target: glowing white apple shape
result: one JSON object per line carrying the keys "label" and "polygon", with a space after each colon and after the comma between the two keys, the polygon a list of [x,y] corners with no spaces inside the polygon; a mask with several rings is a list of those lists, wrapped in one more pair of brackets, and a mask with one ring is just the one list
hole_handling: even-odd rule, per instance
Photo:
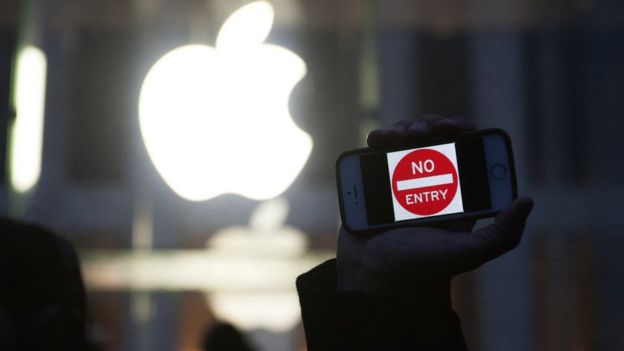
{"label": "glowing white apple shape", "polygon": [[254,199],[261,200],[276,197],[289,187],[302,169],[312,149],[312,138],[293,123],[288,108],[288,101],[293,88],[306,72],[306,66],[302,59],[288,49],[264,43],[273,24],[273,8],[266,1],[257,1],[240,8],[227,19],[219,31],[215,48],[204,45],[189,45],[177,48],[164,55],[149,71],[142,85],[139,103],[140,129],[150,158],[165,181],[177,194],[189,200],[203,201],[225,193],[236,193]]}

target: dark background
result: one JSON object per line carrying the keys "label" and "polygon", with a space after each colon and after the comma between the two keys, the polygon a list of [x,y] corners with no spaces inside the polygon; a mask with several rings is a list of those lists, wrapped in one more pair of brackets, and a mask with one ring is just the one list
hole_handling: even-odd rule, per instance
{"label": "dark background", "polygon": [[[290,96],[290,108],[294,121],[314,138],[314,151],[300,176],[283,196],[291,205],[286,224],[304,230],[310,241],[309,254],[334,251],[338,214],[333,171],[335,157],[344,150],[363,146],[367,130],[426,113],[467,116],[481,127],[501,127],[510,133],[516,154],[520,194],[533,196],[537,204],[519,249],[455,280],[453,295],[469,343],[474,350],[621,350],[624,346],[624,255],[622,200],[624,196],[624,114],[624,2],[604,0],[547,1],[543,0],[468,1],[276,0],[276,23],[267,41],[290,48],[305,60],[309,71]],[[153,236],[148,246],[155,250],[204,250],[206,239],[223,228],[246,224],[258,202],[228,194],[206,202],[192,203],[181,199],[168,189],[146,156],[137,126],[137,101],[142,78],[158,57],[174,48],[194,41],[212,45],[223,19],[247,1],[103,1],[53,0],[49,1],[2,1],[0,14],[0,213],[39,222],[62,233],[80,249],[85,267],[95,262],[107,268],[143,245],[133,234],[144,210],[152,214]],[[198,332],[214,321],[201,289],[172,290],[162,287],[140,292],[130,286],[109,290],[94,285],[89,287],[94,332],[107,350],[197,349]],[[42,177],[20,213],[11,212],[5,173],[10,76],[18,36],[28,27],[33,41],[47,54],[48,68]],[[303,344],[300,326],[286,332],[252,330],[247,333],[267,350],[295,350]],[[146,302],[155,312],[140,321],[135,315]],[[24,2],[34,4],[39,16],[19,11]],[[107,259],[97,260],[96,252],[105,252]]]}

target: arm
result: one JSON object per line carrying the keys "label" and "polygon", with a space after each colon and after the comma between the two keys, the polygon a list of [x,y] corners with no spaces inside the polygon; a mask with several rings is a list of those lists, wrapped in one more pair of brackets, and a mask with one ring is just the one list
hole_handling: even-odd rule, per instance
{"label": "arm", "polygon": [[448,294],[448,281],[440,286],[423,286],[423,290],[412,296],[391,297],[360,291],[342,291],[337,288],[336,261],[331,259],[299,277],[297,281],[307,342],[309,351],[322,350],[466,350],[457,315],[452,311]]}

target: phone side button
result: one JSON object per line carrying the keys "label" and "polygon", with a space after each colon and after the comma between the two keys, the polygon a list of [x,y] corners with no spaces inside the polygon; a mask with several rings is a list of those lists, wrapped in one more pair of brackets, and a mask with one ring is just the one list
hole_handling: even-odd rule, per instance
{"label": "phone side button", "polygon": [[490,169],[490,173],[493,178],[497,180],[501,180],[505,178],[507,171],[506,167],[500,164],[494,164]]}

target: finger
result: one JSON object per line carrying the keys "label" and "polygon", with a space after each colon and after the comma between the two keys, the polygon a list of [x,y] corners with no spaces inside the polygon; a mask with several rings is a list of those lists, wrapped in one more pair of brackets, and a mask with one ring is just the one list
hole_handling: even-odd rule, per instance
{"label": "finger", "polygon": [[391,144],[388,146],[400,146],[405,144],[407,140],[407,131],[413,122],[409,120],[403,120],[396,123],[390,128],[388,133],[389,137],[388,142]]}
{"label": "finger", "polygon": [[469,234],[458,237],[460,241],[457,247],[459,251],[456,262],[458,270],[457,273],[474,269],[486,262],[497,257],[514,248],[519,244],[525,227],[526,221],[534,205],[533,200],[527,197],[517,199],[509,206],[501,211],[497,216],[494,223]]}
{"label": "finger", "polygon": [[441,115],[428,113],[421,116],[419,119],[424,121],[430,124],[442,119],[446,118],[442,116]]}
{"label": "finger", "polygon": [[370,147],[377,148],[388,148],[394,146],[400,142],[397,139],[403,138],[403,134],[405,134],[406,127],[403,125],[406,121],[402,121],[395,124],[390,128],[378,129],[374,130],[368,134],[367,138],[367,142]]}
{"label": "finger", "polygon": [[367,138],[368,145],[372,148],[386,148],[404,146],[417,143],[428,139],[431,129],[427,122],[421,121],[404,120],[399,122],[398,122],[388,129],[377,129],[370,132]]}
{"label": "finger", "polygon": [[476,130],[475,125],[471,121],[464,117],[458,116],[448,117],[433,120],[430,123],[432,131],[432,135],[441,136],[451,136],[459,134],[470,131]]}
{"label": "finger", "polygon": [[392,146],[398,147],[403,146],[411,146],[430,139],[431,129],[428,122],[424,121],[403,121],[396,124],[390,129],[393,134]]}
{"label": "finger", "polygon": [[465,117],[461,116],[443,116],[432,114],[426,114],[419,119],[425,121],[431,125],[441,124],[452,123],[456,124],[465,129],[476,129],[476,126],[470,120]]}
{"label": "finger", "polygon": [[414,144],[418,142],[426,140],[430,138],[432,129],[429,123],[421,120],[422,121],[417,121],[411,124],[406,130],[408,142]]}
{"label": "finger", "polygon": [[412,124],[416,122],[415,120],[408,119],[406,120],[402,120],[397,122],[392,125],[391,129],[393,129],[401,132],[405,132]]}
{"label": "finger", "polygon": [[429,140],[433,137],[441,137],[457,135],[469,131],[477,130],[472,122],[466,118],[461,116],[443,117],[431,114],[425,115],[417,121],[409,120],[403,120],[396,123],[390,128],[386,129],[378,129],[371,132],[367,138],[367,142],[370,147],[379,149],[412,145],[420,142]]}
{"label": "finger", "polygon": [[382,149],[391,147],[393,144],[393,139],[396,138],[396,135],[388,129],[375,129],[368,134],[367,139],[367,143],[371,148]]}

